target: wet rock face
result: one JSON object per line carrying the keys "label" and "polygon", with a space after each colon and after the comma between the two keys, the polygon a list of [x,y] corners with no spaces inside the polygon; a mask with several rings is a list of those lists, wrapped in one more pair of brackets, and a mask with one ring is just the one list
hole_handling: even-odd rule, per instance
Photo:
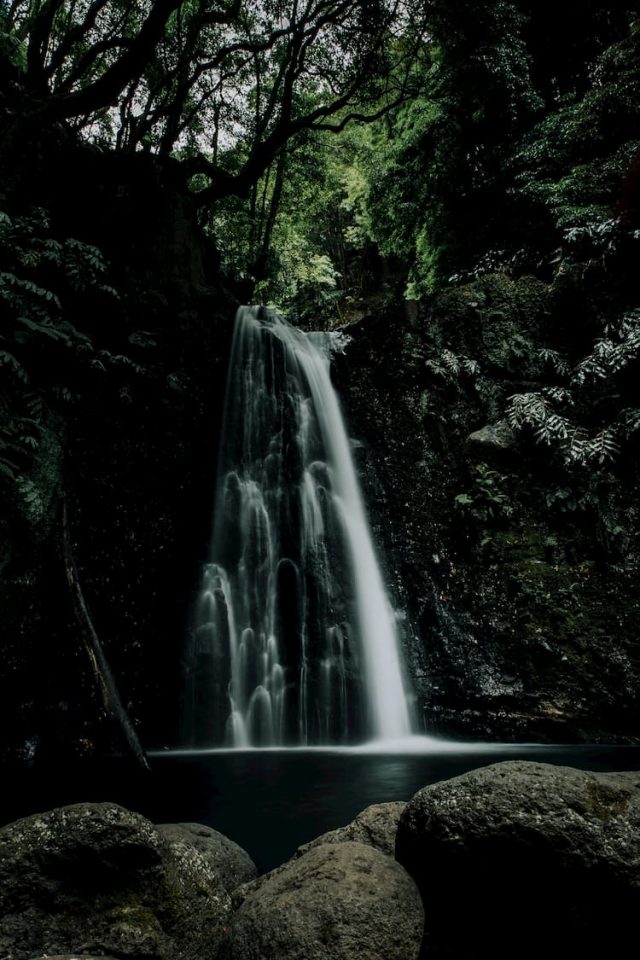
{"label": "wet rock face", "polygon": [[187,840],[167,840],[149,821],[114,804],[75,804],[21,820],[0,829],[0,953],[15,960],[24,960],[41,955],[84,954],[148,960],[168,960],[215,955],[230,915],[230,899],[212,866]]}
{"label": "wet rock face", "polygon": [[220,954],[224,960],[355,960],[409,960],[417,958],[423,930],[423,913],[417,888],[403,868],[389,857],[360,842],[323,843],[248,886],[245,898],[234,917],[229,937]]}
{"label": "wet rock face", "polygon": [[[566,742],[636,742],[640,725],[640,646],[637,628],[640,600],[637,589],[636,508],[638,497],[637,469],[622,470],[605,495],[590,493],[588,470],[567,476],[545,447],[519,434],[515,443],[504,418],[510,396],[547,385],[531,361],[549,342],[549,331],[563,314],[549,286],[528,276],[516,281],[496,274],[444,292],[408,319],[399,304],[366,317],[346,329],[352,337],[343,354],[334,357],[333,371],[351,433],[358,441],[358,465],[375,539],[381,550],[395,607],[404,611],[405,658],[417,700],[417,712],[429,732],[454,738]],[[628,553],[616,557],[616,542],[630,538]],[[513,353],[512,342],[526,347]]]}
{"label": "wet rock face", "polygon": [[517,957],[621,956],[634,936],[640,901],[640,882],[637,866],[640,855],[640,775],[635,773],[601,774],[537,763],[507,761],[420,790],[408,804],[399,822],[396,857],[406,867],[421,888],[427,915],[425,945],[431,957],[498,958]]}
{"label": "wet rock face", "polygon": [[398,801],[371,805],[359,813],[353,821],[345,826],[324,834],[301,846],[296,853],[300,856],[323,844],[333,844],[352,841],[368,845],[389,856],[394,856],[396,835],[399,820],[406,804]]}

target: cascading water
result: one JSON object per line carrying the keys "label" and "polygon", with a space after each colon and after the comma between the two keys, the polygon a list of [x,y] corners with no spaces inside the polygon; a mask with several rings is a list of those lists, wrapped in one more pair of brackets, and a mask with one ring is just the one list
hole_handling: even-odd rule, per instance
{"label": "cascading water", "polygon": [[404,738],[412,732],[403,683],[394,614],[387,598],[372,542],[340,407],[329,376],[329,334],[305,334],[265,309],[244,307],[238,310],[228,383],[218,477],[212,562],[205,567],[190,655],[190,706],[192,736],[200,744],[242,746],[337,744]]}

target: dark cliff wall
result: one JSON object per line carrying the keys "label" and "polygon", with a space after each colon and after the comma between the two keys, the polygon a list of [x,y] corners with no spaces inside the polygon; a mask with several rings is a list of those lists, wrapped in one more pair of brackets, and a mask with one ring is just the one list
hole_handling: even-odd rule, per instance
{"label": "dark cliff wall", "polygon": [[[577,356],[588,352],[590,330],[581,320],[586,296],[581,273],[572,292],[563,276],[548,284],[527,276],[517,281],[494,274],[442,294],[429,306],[391,307],[348,328],[353,338],[335,371],[354,435],[363,441],[361,465],[374,526],[385,551],[396,598],[408,611],[408,648],[426,728],[431,732],[480,738],[624,741],[638,739],[640,672],[637,505],[639,481],[637,445],[630,441],[614,460],[594,471],[593,465],[567,469],[551,448],[536,443],[526,431],[516,436],[504,421],[509,396],[555,382],[534,363],[535,352],[569,329],[578,330]],[[627,403],[637,402],[637,369],[617,390],[628,390]]]}
{"label": "dark cliff wall", "polygon": [[71,320],[94,343],[90,362],[77,374],[68,403],[48,403],[39,445],[24,473],[31,500],[7,497],[0,521],[3,550],[0,695],[4,750],[11,755],[44,756],[52,752],[83,753],[106,747],[115,734],[102,715],[71,605],[60,553],[60,505],[66,495],[72,543],[86,599],[127,708],[145,745],[173,742],[177,738],[185,630],[200,563],[206,555],[212,522],[212,489],[234,305],[233,297],[218,285],[216,254],[201,234],[193,210],[171,165],[161,167],[146,156],[119,157],[78,146],[60,133],[45,143],[3,154],[4,205],[15,218],[34,210],[50,219],[49,235],[97,245],[109,266],[106,280],[119,296],[87,298]]}

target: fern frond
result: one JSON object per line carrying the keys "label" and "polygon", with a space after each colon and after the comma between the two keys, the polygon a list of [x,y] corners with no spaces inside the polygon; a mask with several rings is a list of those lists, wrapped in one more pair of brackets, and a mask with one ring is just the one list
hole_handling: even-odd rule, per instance
{"label": "fern frond", "polygon": [[570,371],[570,366],[566,359],[558,351],[547,348],[543,348],[538,351],[537,355],[542,365],[547,367],[560,376],[566,376]]}
{"label": "fern frond", "polygon": [[59,308],[61,307],[60,301],[56,294],[22,277],[19,277],[12,273],[4,271],[0,273],[0,291],[10,291],[28,295],[39,300],[44,301]]}
{"label": "fern frond", "polygon": [[457,379],[462,375],[466,375],[470,377],[477,377],[480,373],[480,366],[477,361],[463,356],[457,355],[448,349],[443,349],[439,357],[430,359],[425,362],[426,367],[438,376],[452,381]]}
{"label": "fern frond", "polygon": [[22,383],[27,384],[29,383],[29,375],[25,369],[15,356],[7,351],[0,351],[0,366],[6,366],[10,368],[13,373]]}
{"label": "fern frond", "polygon": [[18,469],[17,465],[10,461],[0,456],[0,473],[12,480],[15,480]]}
{"label": "fern frond", "polygon": [[575,402],[572,392],[567,387],[554,386],[549,387],[544,387],[541,392],[545,398],[557,404],[568,406],[572,406]]}
{"label": "fern frond", "polygon": [[640,430],[640,408],[628,408],[621,411],[621,412],[618,418],[624,436],[628,438]]}
{"label": "fern frond", "polygon": [[45,336],[53,340],[69,342],[69,336],[57,326],[37,322],[28,317],[22,316],[17,316],[16,321],[20,323],[30,331],[39,335]]}
{"label": "fern frond", "polygon": [[134,361],[128,356],[120,354],[112,354],[108,351],[102,350],[98,352],[98,356],[104,358],[106,363],[116,366],[127,367],[131,369],[137,374],[141,376],[145,375],[147,371],[144,367]]}

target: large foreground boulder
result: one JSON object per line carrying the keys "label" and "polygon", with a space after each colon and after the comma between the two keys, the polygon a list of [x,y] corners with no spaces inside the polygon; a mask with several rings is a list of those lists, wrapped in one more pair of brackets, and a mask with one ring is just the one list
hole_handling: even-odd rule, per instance
{"label": "large foreground boulder", "polygon": [[425,951],[432,958],[524,958],[615,957],[627,955],[627,943],[635,940],[640,909],[640,773],[609,774],[585,772],[570,768],[530,762],[508,762],[493,765],[423,789],[408,803],[399,824],[395,854],[419,884],[427,910]]}
{"label": "large foreground boulder", "polygon": [[396,801],[372,805],[364,809],[347,825],[326,833],[303,845],[298,848],[297,855],[301,855],[314,848],[326,843],[341,843],[347,841],[352,841],[369,845],[383,853],[391,856],[395,856],[395,842],[399,819],[406,805],[403,801]]}
{"label": "large foreground boulder", "polygon": [[214,829],[197,823],[182,823],[178,824],[162,824],[157,827],[159,831],[167,840],[191,844],[209,864],[229,895],[235,888],[256,878],[258,871],[252,859],[239,845]]}
{"label": "large foreground boulder", "polygon": [[177,839],[167,840],[148,820],[112,803],[72,805],[21,820],[0,829],[0,955],[22,960],[43,955],[109,955],[137,960],[184,960],[215,956],[231,911],[230,900],[216,873],[190,842]]}
{"label": "large foreground boulder", "polygon": [[418,955],[423,929],[423,913],[418,890],[404,869],[390,857],[369,846],[353,842],[322,844],[247,886],[245,898],[234,917],[229,939],[222,953],[225,960],[414,960]]}

